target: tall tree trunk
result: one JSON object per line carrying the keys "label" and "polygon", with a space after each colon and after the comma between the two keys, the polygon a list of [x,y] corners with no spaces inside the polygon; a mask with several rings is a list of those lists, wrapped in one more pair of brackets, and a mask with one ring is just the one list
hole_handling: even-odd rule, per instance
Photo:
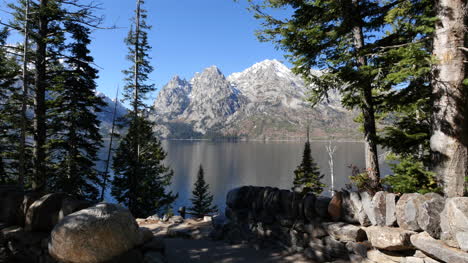
{"label": "tall tree trunk", "polygon": [[[374,100],[372,94],[372,86],[370,81],[364,81],[362,93],[364,103],[361,108],[363,114],[364,124],[363,122],[365,137],[366,169],[372,181],[372,187],[377,188],[379,184],[380,173],[378,159],[376,130],[375,119]],[[364,46],[364,38],[361,25],[362,21],[358,4],[360,0],[352,0],[351,16],[355,19],[353,19],[354,26],[352,32],[353,33],[354,45],[358,53]],[[359,54],[357,58],[359,67],[367,66],[367,59]]]}
{"label": "tall tree trunk", "polygon": [[466,75],[464,62],[467,58],[461,49],[464,47],[465,27],[466,0],[438,0],[436,6],[438,19],[434,36],[433,54],[437,60],[433,68],[433,74],[432,85],[434,101],[433,129],[430,142],[435,164],[434,170],[438,176],[443,187],[445,195],[449,197],[460,196],[464,194],[465,176],[468,176],[468,167],[467,138],[468,134],[466,116],[467,93],[466,88],[463,84]]}
{"label": "tall tree trunk", "polygon": [[35,94],[34,103],[35,109],[34,132],[35,130],[34,138],[35,142],[34,153],[34,166],[35,170],[34,172],[33,189],[41,191],[45,189],[46,175],[46,168],[45,161],[46,157],[45,153],[46,131],[46,112],[45,97],[47,81],[46,80],[46,49],[47,45],[46,41],[48,30],[48,18],[44,11],[48,5],[48,0],[41,0],[40,2],[38,20],[39,26],[38,35],[36,38],[36,59],[35,63],[36,68],[35,77]]}
{"label": "tall tree trunk", "polygon": [[24,34],[23,54],[22,77],[23,84],[22,87],[22,96],[21,119],[21,123],[19,155],[19,170],[18,183],[20,186],[24,186],[24,181],[26,170],[26,141],[27,119],[27,112],[28,91],[27,72],[28,54],[29,32],[29,0],[26,1],[25,19]]}

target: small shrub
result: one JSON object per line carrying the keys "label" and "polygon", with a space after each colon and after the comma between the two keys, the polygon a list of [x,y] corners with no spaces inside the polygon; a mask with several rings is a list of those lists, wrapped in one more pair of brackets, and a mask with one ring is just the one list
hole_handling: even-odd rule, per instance
{"label": "small shrub", "polygon": [[426,168],[421,161],[417,161],[411,157],[403,157],[395,155],[389,155],[387,158],[393,174],[388,176],[382,180],[384,184],[388,185],[390,189],[397,193],[413,193],[417,192],[422,194],[432,192],[440,193],[442,189],[438,186],[438,182],[435,174],[427,169]]}

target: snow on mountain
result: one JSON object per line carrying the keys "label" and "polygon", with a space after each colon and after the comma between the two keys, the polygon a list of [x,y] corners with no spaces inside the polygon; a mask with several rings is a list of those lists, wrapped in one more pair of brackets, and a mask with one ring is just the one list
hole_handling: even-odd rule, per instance
{"label": "snow on mountain", "polygon": [[102,98],[106,104],[107,105],[102,108],[102,111],[97,113],[97,117],[101,122],[101,129],[105,132],[109,132],[112,125],[112,123],[115,104],[116,103],[117,103],[116,112],[116,119],[117,119],[127,114],[128,110],[123,104],[119,102],[120,101],[115,102],[115,99],[112,99],[105,95],[104,93],[100,92],[96,92],[97,96]]}
{"label": "snow on mountain", "polygon": [[354,135],[352,131],[357,125],[351,120],[355,114],[344,109],[340,103],[340,96],[336,93],[330,93],[330,101],[321,103],[312,110],[306,100],[307,92],[312,87],[307,87],[302,78],[294,74],[288,67],[276,60],[266,60],[255,64],[242,72],[234,73],[226,78],[216,66],[209,67],[201,73],[197,73],[189,82],[176,77],[169,82],[160,92],[154,104],[154,108],[149,117],[157,123],[155,129],[164,137],[189,137],[196,134],[198,136],[209,133],[215,133],[219,135],[231,135],[252,138],[296,138],[304,137],[307,125],[311,126],[313,136],[318,137],[334,136],[339,137]]}

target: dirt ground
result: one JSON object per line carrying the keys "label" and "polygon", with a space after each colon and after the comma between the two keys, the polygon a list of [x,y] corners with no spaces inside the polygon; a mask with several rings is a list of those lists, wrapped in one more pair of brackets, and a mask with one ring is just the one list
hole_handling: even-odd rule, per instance
{"label": "dirt ground", "polygon": [[180,224],[164,223],[160,221],[142,221],[138,222],[140,226],[150,229],[156,237],[160,237],[164,240],[166,251],[166,256],[169,263],[186,263],[199,262],[208,263],[212,262],[221,263],[232,263],[243,262],[262,263],[271,262],[286,263],[290,262],[299,263],[312,262],[299,254],[289,254],[283,251],[271,249],[258,249],[251,245],[246,244],[232,245],[222,241],[213,241],[208,236],[211,230],[211,222],[196,221],[189,219]]}

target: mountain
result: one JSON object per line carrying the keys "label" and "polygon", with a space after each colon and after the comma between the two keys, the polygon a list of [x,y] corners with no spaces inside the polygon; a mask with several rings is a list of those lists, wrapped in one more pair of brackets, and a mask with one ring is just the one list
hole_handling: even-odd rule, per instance
{"label": "mountain", "polygon": [[[155,130],[163,137],[170,138],[181,138],[223,136],[230,136],[255,139],[304,139],[308,124],[311,129],[311,136],[317,138],[325,138],[331,136],[343,138],[358,138],[357,125],[353,120],[357,113],[345,109],[340,103],[341,99],[337,93],[329,93],[329,100],[311,108],[306,100],[308,90],[314,87],[307,87],[302,78],[292,73],[290,69],[277,60],[264,60],[239,73],[234,73],[226,78],[216,66],[209,67],[201,73],[197,73],[190,81],[183,80],[175,76],[168,84],[163,87],[154,103],[153,108],[149,116],[156,124]],[[317,71],[312,74],[321,74]]]}
{"label": "mountain", "polygon": [[[110,132],[112,126],[113,116],[116,101],[112,99],[107,96],[103,93],[99,92],[95,92],[97,96],[102,98],[106,104],[107,105],[103,107],[101,112],[97,112],[97,114],[96,114],[98,118],[101,122],[101,133],[105,136],[107,136]],[[128,110],[127,109],[122,103],[118,102],[117,103],[116,112],[116,116],[115,116],[117,120],[127,114]]]}

